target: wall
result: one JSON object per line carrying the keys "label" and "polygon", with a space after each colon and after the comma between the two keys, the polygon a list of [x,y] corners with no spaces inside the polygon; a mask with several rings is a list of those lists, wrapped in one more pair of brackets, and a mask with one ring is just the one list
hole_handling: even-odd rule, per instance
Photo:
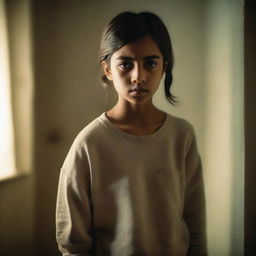
{"label": "wall", "polygon": [[[207,97],[207,103],[206,107],[207,111],[206,146],[206,157],[205,162],[208,172],[207,178],[208,198],[208,202],[214,202],[209,204],[208,213],[209,236],[209,243],[210,249],[214,250],[216,255],[224,254],[227,255],[243,255],[243,221],[244,217],[243,213],[244,209],[244,160],[243,101],[243,5],[242,1],[227,1],[220,3],[214,0],[209,6],[208,25],[209,29],[207,39],[208,64]],[[227,230],[224,233],[220,230]]]}

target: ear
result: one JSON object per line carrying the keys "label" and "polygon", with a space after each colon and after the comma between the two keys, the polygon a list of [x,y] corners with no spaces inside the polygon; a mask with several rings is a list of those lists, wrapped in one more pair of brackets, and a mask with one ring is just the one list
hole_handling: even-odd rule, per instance
{"label": "ear", "polygon": [[109,65],[106,61],[102,61],[101,63],[104,73],[108,79],[112,81],[113,79],[112,80],[112,75],[111,70]]}
{"label": "ear", "polygon": [[168,65],[168,61],[164,61],[163,66],[162,77],[163,77],[166,71],[167,65]]}

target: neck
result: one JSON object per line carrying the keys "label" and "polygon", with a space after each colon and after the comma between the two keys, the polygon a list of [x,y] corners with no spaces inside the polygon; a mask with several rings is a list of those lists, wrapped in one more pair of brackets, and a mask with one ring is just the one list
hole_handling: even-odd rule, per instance
{"label": "neck", "polygon": [[156,122],[164,118],[165,114],[161,111],[159,110],[153,105],[152,100],[142,104],[134,104],[127,102],[122,102],[119,100],[115,106],[110,110],[107,113],[108,117],[115,120],[116,121],[121,123],[140,124],[147,123]]}

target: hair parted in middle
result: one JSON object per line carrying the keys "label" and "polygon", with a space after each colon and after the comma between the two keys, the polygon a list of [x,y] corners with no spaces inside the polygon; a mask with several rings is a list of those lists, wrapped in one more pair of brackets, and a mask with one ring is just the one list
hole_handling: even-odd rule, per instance
{"label": "hair parted in middle", "polygon": [[[136,13],[130,12],[122,12],[113,18],[106,26],[103,32],[100,46],[99,55],[100,62],[104,61],[109,64],[112,55],[118,50],[125,45],[135,41],[149,35],[154,40],[162,54],[164,63],[165,71],[165,79],[164,83],[165,91],[165,95],[167,99],[170,103],[174,105],[177,103],[176,98],[170,91],[173,79],[172,71],[173,67],[174,60],[172,46],[170,37],[167,28],[159,17],[153,13],[147,12]],[[106,84],[110,84],[110,82],[104,74],[102,77],[102,82]]]}

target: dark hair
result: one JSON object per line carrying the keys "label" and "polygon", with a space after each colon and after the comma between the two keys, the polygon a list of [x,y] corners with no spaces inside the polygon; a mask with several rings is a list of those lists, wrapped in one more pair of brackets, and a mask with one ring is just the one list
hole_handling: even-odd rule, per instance
{"label": "dark hair", "polygon": [[[105,61],[109,64],[112,54],[125,45],[137,40],[147,35],[151,36],[158,46],[163,56],[165,69],[165,82],[164,80],[165,95],[167,99],[171,104],[175,105],[176,101],[176,97],[171,94],[170,89],[172,84],[173,78],[172,72],[174,60],[171,41],[168,31],[166,27],[160,18],[156,15],[152,13],[148,12],[135,13],[129,12],[123,12],[113,18],[106,26],[103,32],[101,42],[99,53],[100,62]],[[106,76],[103,74],[102,79],[103,83],[108,84],[110,83]]]}

